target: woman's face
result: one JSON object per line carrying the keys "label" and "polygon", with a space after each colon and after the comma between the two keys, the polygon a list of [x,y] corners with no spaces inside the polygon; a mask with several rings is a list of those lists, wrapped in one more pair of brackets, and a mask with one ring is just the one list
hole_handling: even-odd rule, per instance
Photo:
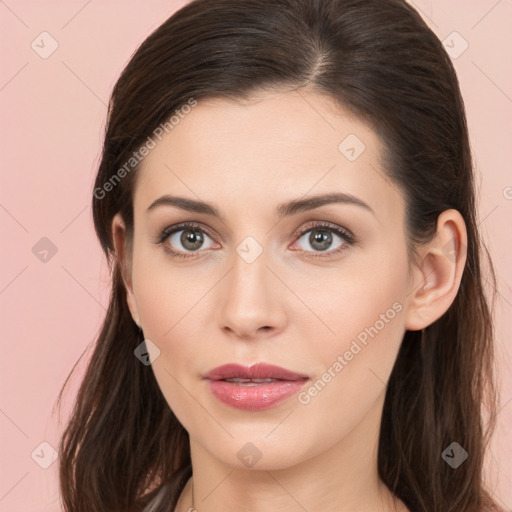
{"label": "woman's face", "polygon": [[[247,453],[258,459],[258,468],[278,469],[302,462],[355,435],[376,436],[387,381],[407,325],[408,294],[414,286],[408,267],[405,233],[404,201],[398,188],[387,179],[380,163],[380,141],[370,128],[335,105],[330,98],[311,91],[262,94],[257,101],[244,104],[217,99],[198,102],[150,151],[141,166],[134,198],[134,236],[128,301],[135,320],[140,321],[144,334],[161,351],[151,365],[165,399],[191,437],[191,442],[227,464],[241,466]],[[210,382],[203,377],[214,368],[231,362],[247,367],[263,361],[309,377],[295,393],[270,405],[265,396],[249,400],[248,395],[266,395],[254,388],[270,384],[235,385],[226,383],[219,385],[232,390],[234,403],[224,403],[210,389]],[[185,209],[164,201],[154,202],[165,196],[186,198],[190,204],[208,203],[219,215]],[[354,201],[312,201],[316,196],[354,197]],[[194,223],[169,235],[170,228],[181,223]]]}

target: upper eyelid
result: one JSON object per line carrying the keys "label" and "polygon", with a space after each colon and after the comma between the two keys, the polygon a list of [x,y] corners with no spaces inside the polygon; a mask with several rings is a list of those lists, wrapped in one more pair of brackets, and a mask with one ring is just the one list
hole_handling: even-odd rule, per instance
{"label": "upper eyelid", "polygon": [[161,232],[163,236],[169,236],[178,232],[186,229],[192,227],[200,230],[206,233],[210,238],[214,238],[209,229],[205,227],[200,223],[192,222],[185,222],[183,223],[179,223],[176,225],[169,226],[165,228]]}

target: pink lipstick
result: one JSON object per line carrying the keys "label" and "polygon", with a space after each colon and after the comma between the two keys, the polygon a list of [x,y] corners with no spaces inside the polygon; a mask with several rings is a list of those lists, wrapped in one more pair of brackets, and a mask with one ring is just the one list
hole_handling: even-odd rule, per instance
{"label": "pink lipstick", "polygon": [[250,367],[233,364],[226,364],[213,369],[203,377],[208,381],[210,391],[223,403],[239,409],[256,411],[269,408],[279,403],[299,391],[309,379],[307,375],[296,373],[280,367],[263,363],[259,363]]}

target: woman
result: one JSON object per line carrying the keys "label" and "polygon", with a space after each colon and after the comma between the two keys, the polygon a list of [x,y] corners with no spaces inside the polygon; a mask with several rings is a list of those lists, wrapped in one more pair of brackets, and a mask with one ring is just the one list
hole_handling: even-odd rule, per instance
{"label": "woman", "polygon": [[495,399],[492,376],[493,324],[480,266],[483,248],[477,230],[473,173],[463,102],[454,69],[440,41],[411,6],[400,0],[195,0],[178,11],[143,42],[121,75],[112,93],[102,158],[92,195],[95,229],[113,271],[110,306],[59,450],[62,499],[67,511],[163,511],[276,510],[465,512],[499,510],[482,483],[484,449],[493,424],[481,417],[483,403],[494,419]]}

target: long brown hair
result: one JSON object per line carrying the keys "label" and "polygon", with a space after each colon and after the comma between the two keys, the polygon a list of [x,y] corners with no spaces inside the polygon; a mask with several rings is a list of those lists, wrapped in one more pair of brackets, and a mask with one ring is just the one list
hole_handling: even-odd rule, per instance
{"label": "long brown hair", "polygon": [[[477,229],[473,167],[463,101],[454,67],[438,38],[406,0],[195,0],[178,10],[141,44],[118,79],[111,96],[103,150],[92,199],[94,227],[113,274],[110,304],[59,447],[61,495],[66,512],[117,512],[141,509],[159,489],[166,492],[157,511],[174,510],[181,489],[192,473],[188,434],[167,405],[150,366],[143,365],[133,354],[141,339],[128,309],[119,263],[115,258],[111,229],[112,216],[121,211],[130,241],[133,231],[133,194],[139,165],[125,166],[161,123],[168,121],[184,104],[212,97],[243,99],[256,92],[276,88],[297,89],[305,85],[326,95],[372,126],[384,144],[383,160],[389,178],[405,192],[407,240],[412,258],[418,245],[433,238],[438,215],[446,209],[457,209],[465,220],[468,238],[467,260],[458,294],[446,313],[423,331],[406,331],[387,389],[380,433],[378,469],[383,482],[414,512],[462,512],[498,510],[482,482],[484,451],[495,422],[496,393],[493,381],[493,307],[495,295],[488,299],[483,287],[482,255],[486,252],[490,285],[496,284],[492,262]],[[443,460],[442,452],[455,441],[470,455],[456,470]]]}

